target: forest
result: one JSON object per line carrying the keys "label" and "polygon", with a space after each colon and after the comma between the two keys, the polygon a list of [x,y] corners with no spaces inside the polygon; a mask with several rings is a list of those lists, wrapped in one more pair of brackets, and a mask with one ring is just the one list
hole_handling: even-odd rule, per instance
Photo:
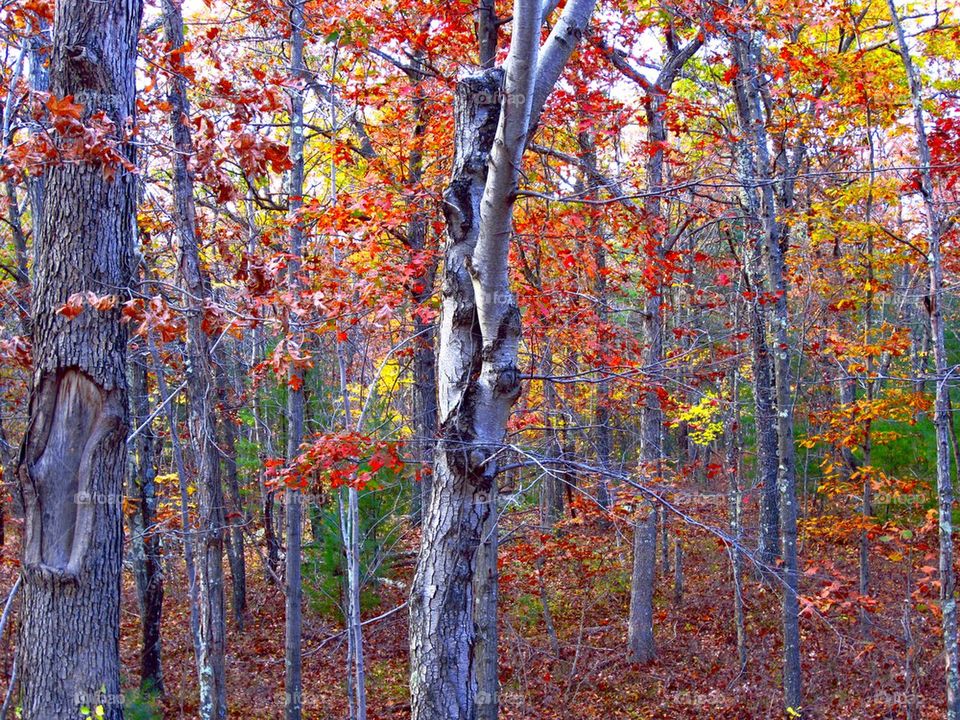
{"label": "forest", "polygon": [[280,719],[285,720],[960,720],[955,482],[960,456],[955,408],[960,396],[960,1],[941,0],[0,0],[0,720]]}

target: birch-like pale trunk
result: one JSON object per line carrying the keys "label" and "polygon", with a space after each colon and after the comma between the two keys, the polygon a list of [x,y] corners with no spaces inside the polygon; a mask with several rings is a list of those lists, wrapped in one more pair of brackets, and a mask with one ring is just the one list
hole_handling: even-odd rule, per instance
{"label": "birch-like pale trunk", "polygon": [[947,705],[946,720],[960,720],[960,654],[958,650],[956,584],[954,564],[953,527],[953,491],[951,475],[950,448],[952,428],[949,392],[949,373],[943,314],[943,295],[944,273],[941,248],[942,220],[935,204],[933,179],[931,172],[931,152],[926,133],[921,82],[910,51],[894,0],[888,0],[888,6],[897,36],[899,48],[909,85],[917,148],[921,190],[927,227],[929,280],[928,308],[930,331],[934,357],[935,383],[934,419],[937,455],[936,468],[938,503],[940,591]]}
{"label": "birch-like pale trunk", "polygon": [[569,1],[540,53],[541,4],[535,0],[515,0],[513,32],[505,73],[494,69],[460,79],[455,94],[456,127],[453,176],[444,197],[447,227],[438,356],[438,404],[440,424],[432,496],[423,516],[422,544],[410,596],[411,707],[413,720],[475,720],[478,694],[489,704],[497,689],[476,687],[474,608],[474,575],[477,549],[493,508],[494,486],[509,413],[520,392],[517,358],[520,335],[520,313],[510,287],[508,263],[513,207],[523,152],[536,119],[592,13],[596,0]]}
{"label": "birch-like pale trunk", "polygon": [[[304,183],[304,89],[299,83],[305,74],[304,59],[304,16],[305,0],[295,0],[290,5],[290,73],[294,81],[290,88],[290,155],[292,166],[288,181],[289,250],[288,277],[291,292],[295,297],[300,286],[303,234],[302,223],[298,215],[301,208]],[[302,707],[302,493],[296,488],[288,487],[285,491],[285,526],[286,544],[285,569],[285,720],[300,720]],[[287,393],[287,457],[291,460],[299,454],[303,436],[305,406],[303,370],[291,364]],[[298,344],[301,340],[301,327],[295,315],[290,313],[290,337]]]}

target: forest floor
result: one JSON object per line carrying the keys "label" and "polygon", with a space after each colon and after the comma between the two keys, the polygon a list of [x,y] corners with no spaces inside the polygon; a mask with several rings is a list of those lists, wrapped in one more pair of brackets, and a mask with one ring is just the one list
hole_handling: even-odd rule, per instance
{"label": "forest floor", "polygon": [[[728,551],[715,536],[670,522],[684,549],[684,597],[676,602],[673,569],[660,575],[655,602],[658,657],[645,667],[630,662],[625,652],[631,546],[626,522],[607,523],[580,505],[575,518],[564,520],[556,536],[542,536],[536,526],[536,511],[510,513],[501,554],[501,653],[502,715],[503,719],[572,720],[599,718],[650,720],[679,718],[761,719],[783,717],[780,707],[780,649],[776,592],[747,567],[743,583],[749,656],[746,671],[739,671],[733,619],[733,588]],[[817,567],[805,567],[804,595],[817,601],[808,605],[802,622],[805,693],[808,718],[860,720],[906,718],[909,703],[915,719],[943,717],[942,665],[938,649],[939,621],[930,609],[909,614],[913,648],[907,649],[902,617],[871,616],[868,636],[857,623],[856,547],[806,538],[802,557],[825,558]],[[231,624],[228,640],[229,717],[245,720],[282,718],[283,701],[284,600],[280,588],[266,583],[258,555],[252,551],[248,560],[249,613],[242,634]],[[405,585],[412,573],[413,555],[409,551],[378,591],[379,602],[364,615],[369,619],[400,609],[364,626],[369,719],[409,718],[407,690]],[[171,551],[166,573],[163,637],[165,695],[158,716],[131,702],[127,720],[197,717],[195,667],[189,632],[188,596],[180,557]],[[304,620],[304,719],[335,720],[346,717],[346,646],[340,623],[307,607]],[[139,616],[130,569],[125,567],[121,640],[125,686],[135,688],[138,678]],[[878,607],[903,608],[904,566],[875,556],[873,570]],[[17,575],[16,521],[0,556],[0,588],[5,594]],[[9,677],[12,640],[9,632],[2,645],[3,677]],[[555,630],[553,640],[545,619],[544,602]],[[699,517],[709,524],[710,508],[700,508]],[[908,686],[904,669],[909,656],[912,678]],[[415,532],[407,540],[414,548]]]}

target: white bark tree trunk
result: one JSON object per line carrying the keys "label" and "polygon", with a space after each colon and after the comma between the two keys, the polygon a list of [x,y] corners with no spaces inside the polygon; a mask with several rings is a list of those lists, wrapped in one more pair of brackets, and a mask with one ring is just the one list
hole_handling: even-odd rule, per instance
{"label": "white bark tree trunk", "polygon": [[[411,702],[413,720],[473,720],[476,716],[474,577],[477,550],[484,528],[491,526],[498,460],[510,411],[520,391],[517,357],[520,335],[520,313],[510,287],[508,262],[513,208],[520,166],[531,128],[593,10],[595,0],[571,1],[539,54],[542,8],[538,0],[515,0],[513,34],[506,72],[491,70],[459,81],[455,98],[456,132],[453,176],[445,194],[447,228],[438,357],[438,405],[440,426],[432,495],[424,513],[422,543],[410,597]],[[484,688],[484,702],[492,703],[496,688]]]}
{"label": "white bark tree trunk", "polygon": [[[302,556],[302,493],[296,488],[286,488],[285,493],[285,528],[286,544],[285,569],[285,720],[300,720],[302,704]],[[290,256],[288,267],[288,275],[292,291],[296,292],[299,287],[302,254],[303,230],[298,214],[301,207],[304,181],[304,92],[302,86],[291,87],[290,128],[289,144],[292,166],[288,182],[288,210],[291,221],[289,234]],[[299,454],[303,435],[305,404],[302,369],[291,367],[287,391],[287,419],[288,423],[287,456],[290,461]],[[304,0],[295,0],[290,6],[291,53],[290,62],[290,74],[298,80],[304,76]],[[300,341],[300,323],[291,312],[290,323],[291,335],[296,342]]]}
{"label": "white bark tree trunk", "polygon": [[922,97],[922,86],[909,49],[894,0],[887,1],[897,35],[900,52],[909,83],[917,145],[921,184],[927,226],[929,278],[928,308],[935,369],[935,390],[934,419],[937,455],[936,470],[939,514],[939,542],[940,598],[941,602],[947,703],[946,720],[960,720],[960,654],[958,646],[953,537],[953,493],[950,462],[950,439],[952,431],[948,379],[948,361],[945,342],[945,331],[942,313],[944,273],[941,252],[942,222],[934,201],[934,187],[930,169],[931,153],[926,133]]}

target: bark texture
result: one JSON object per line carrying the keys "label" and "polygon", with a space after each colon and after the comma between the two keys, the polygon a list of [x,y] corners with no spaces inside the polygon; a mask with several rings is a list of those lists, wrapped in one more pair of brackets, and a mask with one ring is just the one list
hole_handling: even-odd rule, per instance
{"label": "bark texture", "polygon": [[[286,546],[285,569],[285,720],[300,720],[302,704],[302,509],[302,492],[288,487],[285,491],[285,526]],[[288,271],[291,292],[295,294],[300,286],[300,277],[303,237],[303,228],[298,215],[301,208],[304,178],[304,97],[302,87],[291,88],[290,123],[290,155],[293,166],[290,173],[288,191],[288,209],[291,221],[289,234],[290,252]],[[303,370],[292,366],[288,383],[286,410],[288,427],[287,458],[293,460],[299,453],[303,435],[305,405]],[[304,0],[297,0],[290,5],[291,52],[290,63],[291,75],[296,78],[304,76]],[[301,342],[299,323],[291,312],[290,330],[295,342]]]}
{"label": "bark texture", "polygon": [[[439,436],[432,496],[423,518],[422,544],[410,596],[411,707],[413,720],[473,720],[476,716],[476,687],[474,605],[476,551],[494,508],[496,478],[509,413],[521,390],[517,360],[520,336],[520,315],[509,281],[509,246],[512,234],[512,214],[522,157],[532,127],[594,9],[594,0],[569,2],[539,54],[539,44],[543,10],[538,0],[515,0],[511,46],[505,72],[491,70],[459,80],[455,96],[456,129],[453,177],[445,195],[446,237],[438,359]],[[495,687],[485,687],[486,698],[497,693]],[[497,616],[485,610],[484,623]],[[488,643],[483,653],[496,653]],[[495,604],[495,596],[483,600]]]}
{"label": "bark texture", "polygon": [[130,495],[136,504],[135,511],[128,516],[130,528],[134,573],[141,616],[142,645],[140,654],[141,688],[146,692],[163,693],[161,627],[164,593],[164,583],[160,537],[154,528],[158,504],[156,492],[156,464],[159,446],[152,424],[149,420],[150,408],[147,379],[148,353],[144,352],[131,363],[131,400],[133,427],[140,432],[136,439],[136,459],[130,484]]}
{"label": "bark texture", "polygon": [[931,152],[926,133],[921,84],[894,1],[888,0],[888,6],[897,36],[899,48],[909,84],[917,146],[922,195],[925,211],[928,241],[929,303],[928,307],[930,332],[934,355],[935,381],[934,419],[937,455],[937,475],[940,590],[946,690],[946,719],[953,720],[960,718],[960,651],[958,647],[956,585],[953,537],[953,489],[951,475],[950,450],[952,427],[949,392],[949,372],[943,315],[944,271],[941,250],[943,223],[934,200],[934,188],[931,170]]}
{"label": "bark texture", "polygon": [[423,540],[410,599],[411,653],[411,702],[414,719],[474,718],[474,681],[472,660],[475,631],[473,624],[473,580],[476,548],[489,513],[493,478],[484,476],[482,448],[471,454],[471,415],[476,412],[476,399],[483,341],[478,324],[473,288],[468,266],[477,239],[481,197],[488,173],[487,158],[494,141],[499,114],[500,70],[461,79],[455,95],[456,141],[453,175],[445,195],[447,230],[443,276],[438,374],[440,423],[440,442],[435,462],[433,491],[423,519]]}
{"label": "bark texture", "polygon": [[[28,428],[21,450],[19,465],[20,493],[25,509],[22,618],[17,653],[23,719],[30,720],[74,720],[83,704],[103,705],[106,718],[119,720],[123,714],[119,683],[119,602],[122,537],[121,501],[124,485],[127,418],[126,335],[118,307],[101,313],[88,308],[72,320],[57,312],[72,293],[90,290],[100,296],[121,293],[131,284],[136,192],[135,178],[120,167],[111,181],[98,162],[73,162],[49,167],[44,178],[46,193],[36,245],[35,289],[32,319],[35,364],[31,390]],[[121,129],[134,115],[134,63],[143,4],[137,0],[97,3],[66,0],[56,3],[50,63],[51,93],[58,98],[70,95],[85,105],[84,117],[101,110]],[[132,146],[120,149],[132,160]]]}
{"label": "bark texture", "polygon": [[[802,714],[802,700],[797,557],[797,516],[793,397],[785,253],[788,245],[787,228],[779,214],[792,209],[792,168],[786,168],[780,184],[781,192],[779,203],[774,191],[774,182],[762,95],[761,35],[748,30],[742,30],[732,38],[731,48],[740,70],[734,83],[740,138],[738,150],[747,216],[747,234],[755,258],[761,247],[766,261],[766,283],[762,287],[774,297],[770,314],[773,376],[776,417],[781,565],[778,572],[781,585],[784,665],[783,680],[785,706],[797,714]],[[755,278],[753,290],[757,294],[761,288],[759,278]],[[801,147],[795,151],[794,163],[803,156]],[[769,393],[768,388],[757,388],[758,392]]]}
{"label": "bark texture", "polygon": [[641,518],[635,524],[633,556],[632,586],[628,632],[628,643],[631,656],[636,662],[647,663],[655,658],[655,644],[653,628],[653,601],[656,565],[657,527],[657,514],[654,506],[644,502]]}
{"label": "bark texture", "polygon": [[[182,73],[171,75],[168,93],[174,150],[172,155],[174,211],[179,251],[179,268],[187,305],[187,377],[190,429],[195,448],[200,522],[197,550],[197,587],[199,599],[199,652],[198,663],[200,700],[199,715],[204,720],[220,720],[226,717],[226,688],[225,669],[226,617],[223,563],[226,516],[220,469],[220,457],[217,441],[216,417],[215,346],[203,328],[203,315],[211,296],[210,284],[200,260],[200,252],[196,229],[193,170],[189,161],[194,151],[189,122],[190,110],[187,93],[187,81]],[[172,48],[181,49],[184,45],[183,22],[180,4],[172,0],[163,0],[163,15],[166,38]],[[184,62],[183,52],[170,54],[175,69]]]}

